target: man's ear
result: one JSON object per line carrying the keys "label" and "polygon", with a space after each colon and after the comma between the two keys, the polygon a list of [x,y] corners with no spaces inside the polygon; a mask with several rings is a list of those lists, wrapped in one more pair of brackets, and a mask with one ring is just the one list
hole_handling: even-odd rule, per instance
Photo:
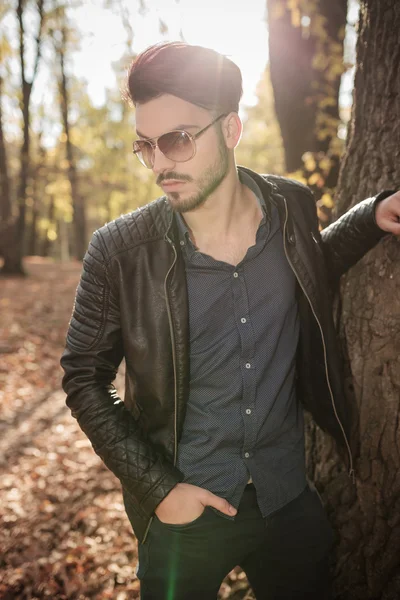
{"label": "man's ear", "polygon": [[230,149],[234,149],[238,144],[240,140],[242,133],[243,125],[242,127],[242,122],[237,112],[232,112],[227,115],[223,121],[222,125],[222,129],[227,147]]}

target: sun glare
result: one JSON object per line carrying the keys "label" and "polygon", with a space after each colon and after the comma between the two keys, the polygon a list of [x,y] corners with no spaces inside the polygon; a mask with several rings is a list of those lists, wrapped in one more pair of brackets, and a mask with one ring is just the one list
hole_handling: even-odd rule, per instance
{"label": "sun glare", "polygon": [[[138,53],[151,44],[164,40],[175,40],[183,38],[189,43],[210,47],[226,55],[238,64],[242,72],[244,93],[241,106],[255,103],[254,92],[268,58],[267,31],[265,20],[265,0],[251,0],[244,4],[242,0],[164,0],[148,0],[144,2],[145,10],[140,12],[139,0],[122,0],[124,6],[129,13],[134,36],[133,52]],[[75,72],[88,81],[90,94],[99,105],[104,99],[104,87],[111,87],[116,84],[111,62],[119,58],[126,49],[125,41],[126,37],[118,8],[104,9],[99,0],[92,0],[77,9],[75,15],[79,28],[84,30],[84,40],[75,62]],[[165,25],[167,30],[164,34],[160,33],[160,21]]]}

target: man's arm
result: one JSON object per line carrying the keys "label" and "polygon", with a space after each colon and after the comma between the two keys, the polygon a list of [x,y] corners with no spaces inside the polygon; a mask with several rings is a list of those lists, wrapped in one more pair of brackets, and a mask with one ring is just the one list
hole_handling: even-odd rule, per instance
{"label": "man's arm", "polygon": [[390,232],[395,232],[389,229],[383,230],[378,224],[376,218],[376,209],[379,204],[395,194],[394,190],[386,190],[374,197],[368,198],[360,202],[321,232],[322,248],[328,268],[330,279],[336,283],[344,273],[357,262],[385,236]]}
{"label": "man's arm", "polygon": [[182,473],[156,451],[140,432],[135,419],[118,397],[112,384],[123,356],[118,299],[107,266],[106,258],[103,254],[100,235],[96,231],[84,259],[81,279],[77,290],[73,312],[67,335],[66,348],[61,359],[61,365],[65,372],[62,383],[67,396],[66,403],[79,425],[91,442],[95,451],[111,471],[116,475],[130,495],[135,498],[144,516],[150,517],[158,505],[174,486],[183,479]]}

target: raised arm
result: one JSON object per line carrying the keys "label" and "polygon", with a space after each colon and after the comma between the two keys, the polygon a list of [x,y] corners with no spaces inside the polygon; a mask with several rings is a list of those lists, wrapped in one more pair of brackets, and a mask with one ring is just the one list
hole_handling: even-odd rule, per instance
{"label": "raised arm", "polygon": [[321,232],[322,248],[333,277],[337,279],[357,262],[388,233],[381,229],[376,222],[375,213],[377,203],[391,195],[393,191],[384,191],[376,196],[361,201]]}

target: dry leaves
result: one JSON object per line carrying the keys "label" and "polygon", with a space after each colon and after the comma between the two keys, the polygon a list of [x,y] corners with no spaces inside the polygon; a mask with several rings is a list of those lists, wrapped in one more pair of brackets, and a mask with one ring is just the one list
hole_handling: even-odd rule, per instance
{"label": "dry leaves", "polygon": [[[59,363],[81,268],[80,263],[55,264],[44,259],[32,259],[26,263],[29,278],[0,279],[0,519],[0,600],[85,600],[89,599],[134,600],[139,598],[139,583],[135,575],[137,559],[136,542],[123,506],[119,482],[94,452],[89,441],[71,416],[60,387],[62,372]],[[219,598],[226,600],[250,599],[246,579],[240,569],[235,569],[222,583]]]}

